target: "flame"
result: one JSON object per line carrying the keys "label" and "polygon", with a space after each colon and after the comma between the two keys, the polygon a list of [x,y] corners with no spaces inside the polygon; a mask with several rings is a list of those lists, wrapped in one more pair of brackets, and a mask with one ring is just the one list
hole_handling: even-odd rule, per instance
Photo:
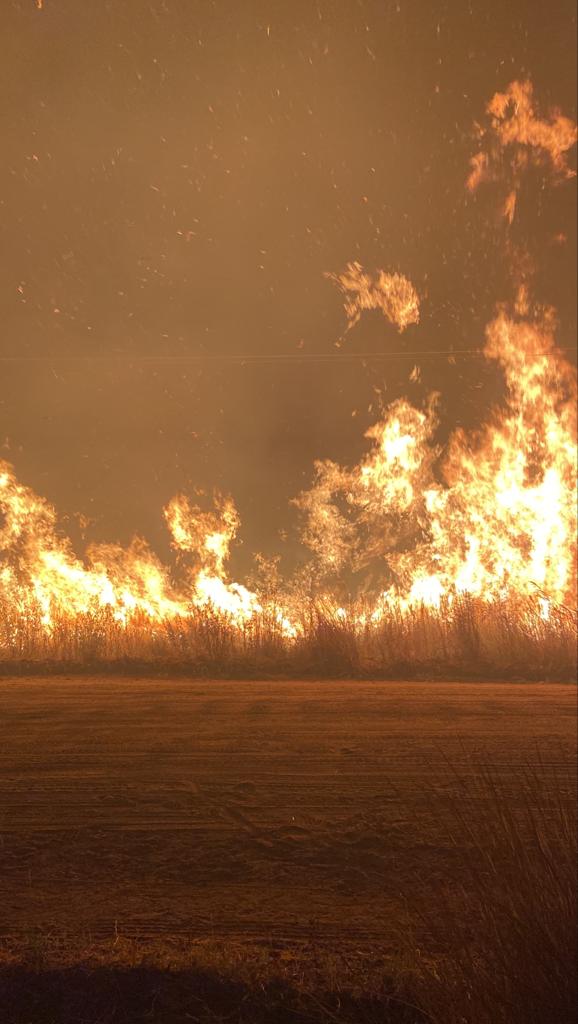
{"label": "flame", "polygon": [[400,332],[410,325],[419,323],[419,298],[413,285],[406,277],[398,273],[389,274],[381,270],[373,277],[364,272],[359,262],[350,262],[341,274],[329,273],[325,275],[336,284],[344,296],[344,307],[348,321],[348,330],[356,324],[365,310],[380,310],[386,319],[397,326]]}
{"label": "flame", "polygon": [[298,506],[306,512],[305,543],[313,550],[325,575],[349,566],[357,571],[377,556],[389,580],[390,590],[402,599],[438,605],[443,596],[466,593],[494,600],[511,593],[528,595],[539,588],[558,603],[574,602],[576,507],[576,390],[573,370],[554,346],[552,311],[536,310],[534,321],[522,319],[502,308],[487,329],[485,356],[501,364],[507,389],[506,406],[493,412],[490,422],[472,437],[458,430],[451,436],[444,459],[432,441],[436,428],[439,396],[433,394],[423,411],[402,400],[391,404],[384,419],[366,433],[373,447],[357,466],[347,469],[330,462],[317,463],[314,487],[299,497]]}
{"label": "flame", "polygon": [[262,609],[256,596],[240,584],[226,582],[224,576],[229,547],[240,523],[232,500],[216,497],[216,511],[204,513],[182,496],[174,497],[164,511],[174,548],[196,557],[196,567],[190,569],[188,586],[178,588],[172,583],[168,569],[161,564],[142,539],[136,538],[127,550],[111,544],[88,548],[86,565],[75,556],[69,540],[59,535],[56,528],[57,518],[54,508],[16,480],[12,468],[4,461],[0,466],[0,513],[4,522],[0,534],[0,552],[5,563],[2,567],[2,594],[24,610],[32,596],[42,610],[42,624],[50,630],[56,616],[77,616],[108,606],[119,621],[126,623],[133,612],[140,612],[155,620],[190,615],[194,609],[208,604],[240,624]]}
{"label": "flame", "polygon": [[523,174],[530,164],[545,167],[554,183],[572,178],[576,174],[568,165],[567,154],[577,141],[577,128],[575,123],[555,109],[551,111],[548,118],[541,118],[537,113],[531,81],[513,81],[503,93],[496,93],[487,106],[488,124],[477,129],[483,148],[471,158],[467,188],[473,193],[483,182],[509,180],[511,185],[501,211],[509,223],[513,222]]}
{"label": "flame", "polygon": [[[554,604],[576,604],[576,384],[574,371],[555,343],[556,322],[553,310],[534,305],[525,279],[509,304],[500,305],[486,331],[484,357],[501,368],[506,396],[477,431],[454,430],[443,450],[436,441],[443,396],[433,392],[419,409],[403,397],[393,402],[366,434],[368,450],[356,465],[347,468],[329,460],[317,461],[313,485],[294,500],[303,520],[302,538],[312,557],[302,572],[336,620],[365,628],[418,605],[442,611],[463,594],[491,604],[510,597],[533,598],[542,620],[549,621]],[[205,608],[241,631],[264,615],[274,622],[286,641],[301,636],[305,588],[290,582],[274,599],[229,578],[227,566],[241,524],[233,499],[216,494],[208,511],[180,493],[163,510],[177,564],[173,568],[162,564],[141,537],[128,546],[92,545],[81,559],[60,529],[55,508],[19,481],[10,465],[0,461],[0,613],[10,612],[10,622],[35,621],[46,636],[81,616],[105,613],[124,629],[139,616],[150,624],[186,621]],[[529,160],[546,160],[557,179],[571,177],[566,154],[576,138],[576,126],[557,112],[546,121],[537,116],[530,83],[512,83],[504,93],[495,95],[489,105],[490,127],[482,134],[488,146],[473,157],[468,188],[498,177],[498,166],[512,179],[503,210],[509,223],[514,220],[522,170]],[[399,273],[368,275],[359,263],[349,263],[342,274],[328,274],[343,294],[349,330],[367,310],[378,310],[401,331],[420,320],[418,293],[409,280]],[[361,578],[366,591],[363,609],[344,604],[338,593]],[[530,258],[519,258],[517,278],[526,276]]]}

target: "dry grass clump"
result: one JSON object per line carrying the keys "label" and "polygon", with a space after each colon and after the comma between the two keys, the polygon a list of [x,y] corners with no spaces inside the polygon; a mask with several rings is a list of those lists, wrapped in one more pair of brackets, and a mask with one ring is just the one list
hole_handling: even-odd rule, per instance
{"label": "dry grass clump", "polygon": [[141,671],[209,677],[280,678],[466,678],[573,681],[576,674],[576,626],[574,614],[563,608],[552,607],[548,618],[543,618],[536,602],[529,599],[488,603],[464,596],[437,609],[424,606],[388,610],[377,623],[359,605],[351,607],[346,614],[338,614],[322,602],[311,602],[303,608],[296,638],[284,636],[275,609],[256,615],[241,627],[210,607],[192,608],[189,616],[154,621],[141,612],[132,613],[126,625],[116,620],[110,608],[97,607],[79,616],[54,616],[51,629],[45,629],[39,607],[15,608],[0,598],[0,669],[7,671]]}
{"label": "dry grass clump", "polygon": [[151,1020],[158,1024],[293,1024],[297,1021],[308,1024],[427,1024],[419,1012],[387,997],[356,996],[346,991],[313,993],[276,979],[251,985],[238,979],[209,970],[193,969],[185,971],[158,970],[150,966],[125,969],[75,967],[33,974],[25,968],[16,967],[0,971],[0,998],[4,1003],[4,1024],[103,1024],[142,1024]]}
{"label": "dry grass clump", "polygon": [[428,911],[418,884],[409,896],[409,909],[416,923],[411,945],[415,969],[415,1000],[433,1024],[565,1024],[574,1021],[577,1007],[576,790],[575,762],[522,770],[512,786],[493,766],[481,764],[463,787],[462,798],[447,803],[445,821],[449,837],[460,852],[457,875],[463,880],[458,888],[449,877],[435,912]]}
{"label": "dry grass clump", "polygon": [[149,1021],[162,1024],[292,1024],[428,1024],[428,1018],[408,998],[394,974],[385,975],[378,955],[351,949],[329,950],[311,941],[295,948],[274,940],[240,944],[238,940],[132,939],[117,931],[109,940],[89,941],[82,947],[66,936],[33,934],[15,943],[0,943],[0,1002],[3,1024],[139,1024]]}
{"label": "dry grass clump", "polygon": [[520,598],[490,603],[464,596],[437,610],[422,605],[405,611],[393,610],[381,620],[377,628],[367,631],[364,641],[370,659],[374,658],[376,665],[397,665],[399,671],[439,678],[443,676],[492,679],[501,678],[557,680],[573,681],[576,677],[576,616],[565,608],[551,607],[549,618],[543,618],[534,600]]}

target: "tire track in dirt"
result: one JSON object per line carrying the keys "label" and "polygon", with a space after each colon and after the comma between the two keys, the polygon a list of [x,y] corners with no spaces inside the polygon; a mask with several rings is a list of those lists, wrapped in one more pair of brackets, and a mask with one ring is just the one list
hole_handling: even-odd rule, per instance
{"label": "tire track in dirt", "polygon": [[[400,912],[400,893],[416,871],[435,878],[453,856],[436,823],[436,800],[457,797],[476,771],[476,756],[495,769],[506,786],[514,785],[521,766],[538,761],[571,788],[576,782],[565,752],[576,749],[576,692],[570,687],[495,684],[227,683],[145,680],[35,680],[0,681],[0,931],[27,931],[30,927],[85,928],[95,935],[109,934],[116,920],[126,934],[179,934],[307,937],[317,926],[332,935],[365,937],[379,933],[381,917]],[[444,762],[446,757],[457,767],[455,776]]]}

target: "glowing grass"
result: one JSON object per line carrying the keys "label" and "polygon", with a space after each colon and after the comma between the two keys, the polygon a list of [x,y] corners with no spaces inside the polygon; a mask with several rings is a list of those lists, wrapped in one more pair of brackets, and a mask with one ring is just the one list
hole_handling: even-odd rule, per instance
{"label": "glowing grass", "polygon": [[5,672],[53,672],[61,670],[139,671],[167,674],[181,673],[202,677],[287,678],[291,677],[433,679],[442,678],[571,681],[576,677],[576,622],[572,612],[552,605],[545,619],[536,600],[489,602],[464,596],[437,609],[424,606],[388,611],[378,623],[363,620],[363,608],[357,607],[339,615],[319,604],[310,604],[302,615],[297,637],[288,639],[274,613],[257,613],[242,626],[209,607],[191,608],[190,615],[153,620],[138,610],[124,623],[117,621],[109,608],[98,607],[76,616],[54,614],[50,631],[42,622],[41,609],[31,602],[25,610],[0,600],[0,669]]}

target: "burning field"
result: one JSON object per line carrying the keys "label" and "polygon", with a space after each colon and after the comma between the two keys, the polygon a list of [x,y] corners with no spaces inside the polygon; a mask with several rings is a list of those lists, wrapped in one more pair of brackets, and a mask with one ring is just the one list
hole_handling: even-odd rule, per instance
{"label": "burning field", "polygon": [[182,4],[177,0],[92,4],[68,0],[8,0],[0,110],[7,115],[6,168],[0,167],[0,277],[8,282],[0,410],[0,1024],[570,1024],[576,1009],[576,921],[577,412],[572,204],[578,132],[567,87],[576,67],[560,55],[576,16],[568,4],[410,4],[400,1]]}
{"label": "burning field", "polygon": [[[513,243],[518,197],[526,174],[538,174],[543,184],[561,185],[574,176],[567,159],[576,141],[576,125],[557,111],[541,113],[530,82],[513,82],[489,102],[464,187],[472,193],[489,184],[498,193],[503,241],[511,257],[510,298],[499,302],[479,354],[500,368],[503,395],[476,430],[452,429],[443,445],[437,441],[445,396],[432,392],[420,408],[404,397],[393,400],[366,434],[366,452],[356,465],[344,466],[323,458],[315,463],[312,485],[293,500],[300,513],[304,556],[289,577],[281,573],[278,560],[258,558],[254,585],[232,581],[228,573],[229,552],[242,526],[233,499],[215,493],[211,509],[180,493],[162,510],[177,564],[163,565],[144,539],[136,536],[129,547],[94,543],[81,559],[61,529],[56,509],[18,480],[10,464],[0,464],[0,657],[5,670],[135,666],[224,675],[470,676],[568,680],[575,674],[576,536],[576,370],[556,341],[556,311],[531,298],[536,257]],[[420,291],[401,273],[367,273],[359,262],[350,262],[343,272],[327,274],[342,293],[347,321],[343,344],[353,346],[355,326],[366,311],[376,310],[400,332],[420,322]]]}

